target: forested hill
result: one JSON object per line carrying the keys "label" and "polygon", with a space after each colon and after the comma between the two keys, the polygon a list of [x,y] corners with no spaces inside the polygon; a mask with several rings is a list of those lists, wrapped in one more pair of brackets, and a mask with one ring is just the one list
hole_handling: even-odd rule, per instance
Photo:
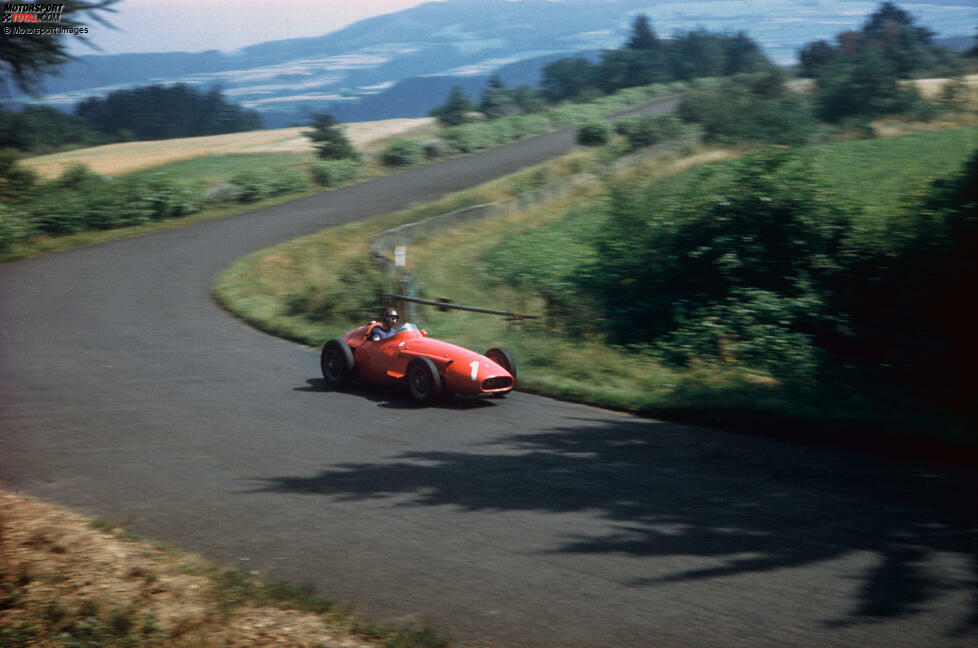
{"label": "forested hill", "polygon": [[[665,38],[702,27],[714,33],[746,32],[775,63],[795,63],[797,49],[806,43],[828,37],[842,29],[857,29],[863,19],[846,0],[829,0],[803,7],[792,4],[736,3],[737,11],[718,10],[716,2],[707,0],[563,0],[554,3],[548,0],[445,0],[362,21],[324,36],[262,43],[234,52],[217,52],[83,56],[63,68],[59,76],[47,78],[43,102],[66,109],[89,96],[103,96],[112,90],[157,84],[187,83],[205,91],[217,86],[238,105],[260,111],[267,126],[285,125],[322,110],[344,114],[344,120],[366,120],[409,114],[389,114],[393,105],[419,106],[414,114],[422,114],[444,98],[443,93],[431,97],[427,107],[418,93],[430,77],[449,77],[464,85],[467,79],[498,73],[501,68],[533,59],[620,47],[636,14],[648,15],[658,34]],[[961,0],[919,0],[912,5],[912,13],[940,36],[970,36],[978,22],[978,10]],[[398,88],[400,81],[422,79]],[[502,78],[510,85],[525,81]],[[530,77],[549,61],[542,60]]]}

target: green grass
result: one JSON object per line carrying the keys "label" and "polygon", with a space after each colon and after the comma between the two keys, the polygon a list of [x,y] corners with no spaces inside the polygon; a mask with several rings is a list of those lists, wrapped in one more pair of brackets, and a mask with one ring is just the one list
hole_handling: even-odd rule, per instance
{"label": "green grass", "polygon": [[175,180],[189,184],[200,183],[211,186],[229,182],[235,175],[257,169],[270,170],[281,168],[304,168],[317,160],[311,153],[255,153],[248,154],[209,155],[162,165],[145,170],[136,171],[125,175],[132,177],[159,175],[165,175]]}
{"label": "green grass", "polygon": [[957,172],[978,146],[978,127],[915,134],[891,138],[854,141],[814,148],[820,154],[822,171],[827,182],[848,200],[863,207],[867,222],[880,221],[902,206],[908,192],[915,192],[925,187],[932,179],[946,177]]}
{"label": "green grass", "polygon": [[[157,232],[203,221],[226,217],[301,198],[323,190],[318,187],[306,191],[244,204],[226,204],[210,208],[188,217],[106,230],[94,230],[59,236],[37,235],[14,242],[10,248],[0,253],[0,263],[27,258],[40,254]],[[188,185],[199,184],[214,187],[224,184],[237,175],[250,172],[263,172],[285,168],[305,170],[317,160],[311,153],[258,153],[248,154],[210,155],[133,172],[130,176],[163,175]],[[678,89],[675,84],[671,86],[658,85],[625,90],[589,104],[567,104],[550,109],[547,114],[552,129],[582,121],[595,116],[626,109]],[[444,131],[425,127],[414,131],[374,142],[368,146],[362,169],[357,177],[343,185],[394,172],[379,163],[375,155],[381,147],[406,136],[421,140],[443,135]],[[505,126],[501,121],[470,125],[490,133],[493,146],[513,140],[512,134],[499,138],[494,132]]]}
{"label": "green grass", "polygon": [[327,300],[331,291],[342,291],[343,275],[350,265],[369,259],[368,243],[371,237],[394,227],[467,207],[496,201],[542,185],[550,180],[575,174],[595,163],[601,154],[594,151],[584,151],[451,196],[436,202],[346,225],[256,252],[243,258],[221,273],[215,285],[215,296],[229,311],[260,329],[277,336],[311,345],[319,345],[327,339],[345,333],[356,321],[377,318],[376,308],[359,313],[357,320],[316,318],[308,313],[296,312],[289,306],[296,296],[312,291],[324,292]]}
{"label": "green grass", "polygon": [[[575,338],[566,334],[582,313],[554,311],[548,320],[514,322],[483,315],[414,306],[414,318],[434,336],[481,351],[493,346],[507,346],[518,362],[520,389],[564,399],[640,413],[757,428],[760,421],[793,421],[793,428],[818,437],[828,430],[884,429],[895,446],[931,421],[894,403],[871,402],[841,386],[789,386],[761,372],[724,363],[702,364],[684,369],[662,366],[646,348],[611,348],[594,335]],[[593,252],[587,240],[602,224],[604,195],[592,188],[559,202],[530,209],[513,216],[467,226],[410,246],[408,258],[423,298],[449,297],[456,303],[531,314],[546,314],[546,292],[559,293],[563,279]],[[264,251],[234,266],[221,279],[217,292],[231,310],[268,331],[314,346],[377,314],[365,311],[360,320],[313,321],[299,313],[284,314],[282,289],[320,283],[342,270],[330,264],[328,246],[364,255],[368,236],[398,224],[449,211],[469,199],[475,204],[496,195],[484,188],[457,200],[349,226]],[[939,175],[953,173],[978,145],[978,128],[878,140],[850,142],[813,148],[831,186],[865,209],[865,221],[879,225],[917,189]],[[613,182],[654,184],[654,191],[680,197],[687,188],[725,182],[731,165],[721,162],[679,173],[666,163],[655,161],[619,175]],[[257,265],[270,257],[283,257],[289,272],[277,277]],[[528,175],[494,183],[514,191]]]}

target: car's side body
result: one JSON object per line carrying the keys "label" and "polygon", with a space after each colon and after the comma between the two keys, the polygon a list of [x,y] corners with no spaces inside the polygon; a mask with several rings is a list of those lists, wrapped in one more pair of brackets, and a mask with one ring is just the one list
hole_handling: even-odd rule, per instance
{"label": "car's side body", "polygon": [[[503,395],[511,391],[515,385],[515,367],[512,373],[498,362],[486,356],[453,344],[431,338],[412,324],[405,324],[398,328],[392,336],[381,340],[370,340],[372,333],[379,324],[373,322],[348,332],[342,339],[352,352],[355,378],[367,383],[382,385],[398,385],[407,382],[410,369],[419,363],[416,359],[427,358],[437,372],[438,391],[463,395]],[[511,357],[495,355],[500,350],[492,349],[489,353],[493,353],[498,361],[512,365]]]}

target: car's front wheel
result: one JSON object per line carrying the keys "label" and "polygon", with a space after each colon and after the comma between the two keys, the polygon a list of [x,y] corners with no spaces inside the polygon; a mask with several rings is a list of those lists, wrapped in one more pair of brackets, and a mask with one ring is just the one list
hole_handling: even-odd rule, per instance
{"label": "car's front wheel", "polygon": [[354,367],[354,359],[352,351],[346,342],[341,339],[335,339],[327,342],[324,346],[321,353],[321,370],[327,386],[333,389],[339,389],[349,384]]}
{"label": "car's front wheel", "polygon": [[515,381],[517,375],[516,364],[510,353],[505,348],[491,348],[485,352],[484,356],[499,365],[509,373]]}
{"label": "car's front wheel", "polygon": [[419,357],[414,359],[408,364],[406,376],[410,393],[415,401],[425,404],[432,402],[441,391],[441,380],[434,363],[429,358]]}

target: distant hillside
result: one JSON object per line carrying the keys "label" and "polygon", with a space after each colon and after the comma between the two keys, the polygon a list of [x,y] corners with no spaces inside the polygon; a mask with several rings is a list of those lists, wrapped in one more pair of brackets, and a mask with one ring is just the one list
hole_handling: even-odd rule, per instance
{"label": "distant hillside", "polygon": [[[356,101],[336,102],[331,105],[329,111],[340,122],[370,121],[397,118],[413,118],[427,116],[433,108],[444,103],[454,87],[460,87],[473,101],[478,102],[491,74],[473,76],[431,76],[408,78],[379,93],[365,96]],[[563,53],[534,58],[504,66],[493,71],[508,87],[525,85],[537,86],[542,69],[551,62],[570,55]],[[300,108],[291,114],[265,114],[266,127],[284,127],[305,122],[309,112]],[[596,62],[601,55],[598,50],[572,53]]]}
{"label": "distant hillside", "polygon": [[976,39],[972,36],[955,36],[957,37],[952,37],[937,39],[937,42],[941,45],[955,50],[961,52],[968,50],[976,45]]}
{"label": "distant hillside", "polygon": [[[815,39],[829,39],[843,27],[858,28],[864,18],[853,15],[849,0],[825,0],[805,7],[781,3],[718,3],[712,0],[519,0],[444,0],[365,20],[324,36],[260,43],[232,53],[220,52],[105,55],[83,56],[46,81],[42,102],[67,109],[88,96],[101,96],[112,90],[155,83],[168,84],[179,82],[204,88],[220,87],[228,100],[259,111],[268,127],[287,125],[311,113],[325,111],[344,115],[344,119],[370,120],[423,114],[443,101],[451,85],[474,88],[491,73],[508,69],[519,78],[503,79],[509,84],[538,82],[541,67],[555,58],[618,47],[625,41],[632,18],[641,13],[650,17],[654,29],[661,37],[702,27],[714,32],[746,31],[773,61],[794,63],[796,49]],[[917,0],[909,10],[927,27],[944,37],[970,33],[978,22],[978,9],[960,0]]]}

